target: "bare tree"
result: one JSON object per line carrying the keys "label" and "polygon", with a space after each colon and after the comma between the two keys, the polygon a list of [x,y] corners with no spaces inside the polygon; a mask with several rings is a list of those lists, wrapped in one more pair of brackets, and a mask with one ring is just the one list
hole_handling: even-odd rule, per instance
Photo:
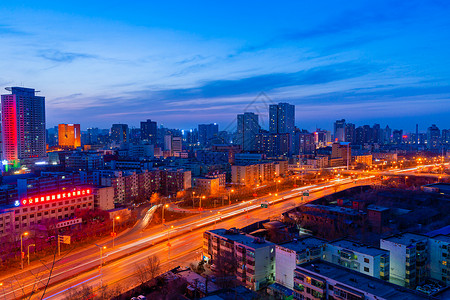
{"label": "bare tree", "polygon": [[80,287],[71,289],[67,291],[65,296],[64,300],[68,300],[87,299],[91,299],[92,297],[93,291],[92,287],[91,287],[87,285],[83,285]]}
{"label": "bare tree", "polygon": [[160,269],[160,261],[158,257],[154,255],[149,257],[148,258],[147,263],[148,271],[152,279],[159,275]]}
{"label": "bare tree", "polygon": [[136,265],[135,267],[136,271],[135,275],[139,282],[143,285],[158,275],[160,271],[160,262],[159,258],[154,255],[148,257],[146,263],[141,265],[137,264]]}

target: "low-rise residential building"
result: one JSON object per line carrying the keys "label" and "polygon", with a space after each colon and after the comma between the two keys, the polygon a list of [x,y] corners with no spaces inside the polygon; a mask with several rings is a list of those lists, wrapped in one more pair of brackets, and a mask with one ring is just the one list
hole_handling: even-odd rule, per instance
{"label": "low-rise residential building", "polygon": [[361,164],[369,166],[372,165],[373,159],[372,155],[368,155],[370,154],[366,155],[359,155],[355,156],[355,161],[357,164]]}
{"label": "low-rise residential building", "polygon": [[383,227],[388,226],[389,222],[389,220],[390,208],[374,205],[372,204],[367,206],[367,220],[370,226],[372,231],[381,233],[383,231]]}
{"label": "low-rise residential building", "polygon": [[93,188],[94,198],[94,207],[95,209],[106,210],[110,210],[115,208],[114,201],[114,188],[112,187],[95,187],[97,188]]}
{"label": "low-rise residential building", "polygon": [[425,298],[423,294],[403,288],[382,280],[362,274],[334,264],[324,261],[317,260],[300,265],[296,268],[294,278],[294,299],[330,299],[373,300],[392,299],[399,300],[416,300]]}
{"label": "low-rise residential building", "polygon": [[423,284],[427,276],[428,253],[427,248],[428,240],[427,236],[411,233],[406,233],[402,234],[399,234],[386,238],[380,240],[380,248],[390,251],[390,282],[410,288],[414,288],[418,285]]}
{"label": "low-rise residential building", "polygon": [[194,177],[193,180],[193,185],[198,192],[202,194],[215,194],[219,192],[219,187],[220,189],[219,182],[219,178],[214,178],[198,177]]}
{"label": "low-rise residential building", "polygon": [[323,258],[324,260],[367,275],[387,281],[389,280],[389,251],[365,245],[352,241],[344,239],[340,239],[335,241],[327,243]]}
{"label": "low-rise residential building", "polygon": [[204,233],[203,256],[206,261],[211,264],[212,271],[214,270],[236,276],[237,280],[249,288],[256,291],[275,281],[275,244],[253,236],[239,232],[236,228],[228,230],[222,229],[215,230],[209,230]]}
{"label": "low-rise residential building", "polygon": [[326,241],[322,239],[313,237],[307,237],[287,243],[276,245],[276,265],[275,263],[276,270],[275,274],[276,282],[292,290],[294,281],[294,271],[297,265],[313,260],[321,258],[326,245]]}
{"label": "low-rise residential building", "polygon": [[249,164],[241,165],[234,165],[231,167],[232,183],[237,184],[251,186],[259,184],[265,181],[273,180],[274,179],[276,171],[274,162],[266,163]]}
{"label": "low-rise residential building", "polygon": [[446,285],[450,284],[450,236],[442,234],[435,236],[428,239],[429,263],[430,269],[429,276],[433,279],[438,280],[446,284]]}

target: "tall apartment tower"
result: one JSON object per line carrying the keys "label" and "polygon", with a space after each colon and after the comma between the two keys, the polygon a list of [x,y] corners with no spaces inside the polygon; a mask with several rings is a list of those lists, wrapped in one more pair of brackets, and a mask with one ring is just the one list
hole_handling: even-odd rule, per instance
{"label": "tall apartment tower", "polygon": [[151,144],[156,145],[157,143],[157,122],[155,121],[151,121],[149,118],[147,121],[143,122],[140,123],[141,135],[141,140],[146,141],[147,141]]}
{"label": "tall apartment tower", "polygon": [[40,96],[36,96],[37,91],[34,89],[19,87],[7,87],[6,90],[12,93],[1,96],[2,115],[2,131],[3,159],[16,162],[21,159],[38,158],[46,156],[46,140],[45,117],[45,97]]}
{"label": "tall apartment tower", "polygon": [[65,147],[76,148],[81,147],[81,137],[80,124],[59,124],[58,127],[58,142],[59,146]]}
{"label": "tall apartment tower", "polygon": [[270,105],[269,108],[269,133],[287,133],[292,134],[295,129],[295,106],[288,103],[280,103],[276,105]]}
{"label": "tall apartment tower", "polygon": [[129,135],[128,125],[126,124],[113,124],[111,128],[111,140],[116,142],[119,143],[124,143],[128,142],[128,133]]}
{"label": "tall apartment tower", "polygon": [[260,129],[258,115],[250,112],[245,112],[247,113],[237,115],[237,140],[238,144],[242,146],[242,151],[255,151],[257,147],[257,134],[259,133]]}
{"label": "tall apartment tower", "polygon": [[343,120],[336,120],[336,122],[334,124],[334,137],[335,141],[341,142],[345,141],[345,130],[346,124],[345,119],[341,119]]}
{"label": "tall apartment tower", "polygon": [[211,145],[211,141],[215,138],[217,138],[219,129],[218,124],[214,123],[215,124],[199,124],[198,127],[198,140],[200,144],[201,145],[206,147]]}

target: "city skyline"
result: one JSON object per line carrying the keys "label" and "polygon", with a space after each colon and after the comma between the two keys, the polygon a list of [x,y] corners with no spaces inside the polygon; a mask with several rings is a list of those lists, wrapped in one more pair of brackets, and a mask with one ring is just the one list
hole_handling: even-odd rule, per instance
{"label": "city skyline", "polygon": [[0,4],[3,11],[0,38],[3,43],[1,68],[9,71],[0,77],[1,86],[25,86],[41,90],[46,99],[47,128],[62,123],[80,123],[83,129],[90,127],[109,128],[118,119],[137,128],[141,120],[153,119],[169,127],[195,128],[198,124],[216,122],[223,129],[247,108],[260,92],[265,92],[274,103],[287,102],[296,105],[297,127],[312,130],[318,127],[331,130],[334,121],[343,118],[357,124],[380,124],[413,132],[417,122],[423,131],[434,123],[441,128],[450,128],[446,115],[450,110],[448,79],[450,75],[446,67],[449,36],[448,4],[439,1],[385,2],[322,3],[309,6],[287,3],[279,6],[251,5],[220,7],[179,3],[170,8],[163,5],[140,4],[139,9],[111,4],[105,11],[103,3],[74,6],[46,1],[37,4],[25,1],[22,5],[7,3]]}

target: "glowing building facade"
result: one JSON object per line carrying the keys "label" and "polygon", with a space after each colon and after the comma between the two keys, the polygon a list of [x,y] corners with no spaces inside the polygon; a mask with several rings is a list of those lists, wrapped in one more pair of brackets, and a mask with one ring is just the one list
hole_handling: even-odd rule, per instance
{"label": "glowing building facade", "polygon": [[74,148],[81,147],[81,141],[80,124],[59,124],[58,127],[58,140],[59,146],[66,147]]}
{"label": "glowing building facade", "polygon": [[12,93],[1,96],[2,114],[2,131],[3,159],[15,163],[21,159],[40,158],[46,156],[45,123],[45,97],[36,96],[36,91],[33,89],[18,87],[9,87],[5,88]]}

